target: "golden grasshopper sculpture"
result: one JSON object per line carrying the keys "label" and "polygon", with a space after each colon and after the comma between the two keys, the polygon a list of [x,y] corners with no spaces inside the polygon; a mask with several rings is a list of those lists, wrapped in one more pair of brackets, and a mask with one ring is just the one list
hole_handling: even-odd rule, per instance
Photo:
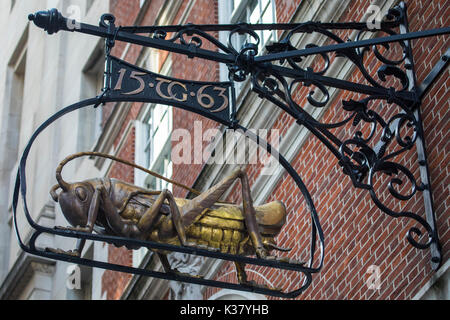
{"label": "golden grasshopper sculpture", "polygon": [[[80,231],[90,233],[94,231],[99,233],[185,246],[193,246],[232,254],[251,255],[266,259],[277,259],[269,254],[272,249],[283,251],[290,250],[278,247],[275,243],[274,237],[279,233],[286,220],[286,209],[282,202],[276,201],[257,207],[253,206],[248,178],[245,172],[239,168],[212,188],[202,193],[165,178],[127,161],[100,153],[86,152],[72,155],[63,160],[56,170],[57,185],[53,186],[50,192],[53,199],[59,203],[65,217],[73,227],[56,227],[60,229]],[[153,191],[142,188],[111,178],[94,179],[73,183],[69,183],[63,180],[61,174],[63,166],[73,159],[88,155],[109,158],[140,169],[172,183],[190,190],[198,194],[193,200],[175,198],[169,190]],[[218,201],[224,193],[238,178],[242,183],[243,206]],[[79,239],[75,250],[68,251],[47,248],[49,251],[77,256],[81,255],[86,240]],[[248,284],[244,263],[236,263],[238,279],[241,284]],[[179,272],[171,269],[165,252],[157,252],[166,272]],[[55,193],[58,188],[63,189],[59,194]],[[290,261],[283,257],[281,261]]]}

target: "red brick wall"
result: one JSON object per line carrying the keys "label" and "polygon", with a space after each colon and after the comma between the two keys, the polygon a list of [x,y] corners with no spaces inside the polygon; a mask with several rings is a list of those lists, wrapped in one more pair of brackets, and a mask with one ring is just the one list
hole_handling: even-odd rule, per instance
{"label": "red brick wall", "polygon": [[[416,225],[407,219],[394,219],[381,212],[373,203],[368,192],[354,188],[349,178],[343,174],[335,158],[314,136],[310,136],[292,163],[308,187],[318,212],[325,236],[325,258],[323,270],[314,276],[311,286],[298,299],[411,299],[435,272],[431,270],[429,250],[417,250],[406,241],[406,232]],[[429,156],[430,171],[439,234],[443,248],[443,261],[448,260],[449,244],[449,208],[448,143],[449,78],[447,70],[424,100],[422,107],[425,131],[425,141]],[[292,179],[285,175],[267,201],[279,199],[285,203],[290,214],[284,228],[276,240],[280,246],[293,248],[289,256],[308,262],[311,224],[309,214],[305,207],[303,199]],[[443,27],[448,24],[449,4],[441,1],[407,1],[410,27],[411,31]],[[447,48],[448,44],[443,37],[413,41],[414,54],[417,71],[418,83],[422,81]],[[277,271],[260,267],[247,267],[250,279],[289,291],[300,288],[303,277],[290,271]],[[358,95],[342,92],[324,116],[323,122],[336,122],[343,119],[341,100],[360,99]],[[365,1],[352,1],[340,21],[360,21],[369,3]],[[367,290],[366,281],[370,275],[366,271],[370,265],[379,265],[381,273],[381,290]],[[277,8],[278,20],[284,22],[289,21],[289,14],[295,11],[292,2],[278,1]],[[413,169],[414,177],[419,177],[415,149],[404,154],[400,162]],[[217,280],[236,282],[234,266],[228,262],[216,276]],[[424,215],[421,196],[414,196],[404,209]],[[273,127],[280,130],[281,138],[294,120],[282,114]],[[348,125],[345,130],[333,131],[341,139],[351,138],[356,129]],[[309,88],[304,88],[297,91],[296,100],[301,106],[305,104]],[[394,203],[386,193],[379,193],[380,197],[390,207],[398,209],[405,203]],[[373,76],[381,64],[370,55],[367,63]],[[386,116],[399,111],[386,108],[382,109],[373,105],[374,110]],[[259,167],[246,168],[252,182],[259,173]],[[239,187],[230,197],[235,201],[241,201]],[[355,82],[364,80],[356,70],[350,79]],[[205,299],[219,290],[214,288],[207,288]],[[399,190],[406,194],[410,185],[405,185]],[[386,85],[399,87],[391,79]],[[400,50],[394,49],[393,55],[398,58]]]}
{"label": "red brick wall", "polygon": [[[122,273],[110,270],[106,270],[102,277],[102,295],[105,291],[107,295],[107,299],[119,299],[128,282],[131,278],[131,274]],[[108,245],[108,262],[116,264],[132,266],[132,251],[122,247],[118,248],[112,245]],[[111,178],[115,178],[132,183],[134,180],[134,173],[133,168],[120,163],[113,163],[113,164],[108,175]],[[118,157],[133,162],[135,157],[135,131],[133,127],[125,138],[125,142],[118,153]]]}
{"label": "red brick wall", "polygon": [[[435,272],[431,270],[429,250],[419,250],[410,246],[406,239],[406,232],[416,225],[407,219],[394,219],[381,212],[373,203],[367,191],[354,188],[349,178],[343,174],[335,158],[315,137],[310,136],[292,163],[303,179],[313,198],[326,237],[324,266],[321,272],[313,276],[312,286],[298,298],[303,299],[407,299],[413,297]],[[449,192],[448,155],[449,110],[448,70],[423,100],[422,111],[425,130],[425,140],[428,151],[438,230],[443,248],[443,262],[448,258],[450,218],[447,213],[450,202]],[[278,199],[285,203],[290,213],[286,225],[277,239],[279,245],[293,248],[291,255],[302,261],[309,260],[310,218],[301,195],[291,178],[284,175],[267,201]],[[422,1],[407,1],[410,27],[411,31],[448,26],[449,6],[445,1]],[[172,76],[185,79],[218,81],[218,64],[198,59],[191,59],[178,55],[172,55]],[[422,81],[447,48],[444,36],[413,41],[414,52],[418,81]],[[290,290],[298,288],[302,280],[301,276],[292,272],[249,267],[249,277],[260,282]],[[201,23],[218,23],[216,1],[198,0],[189,15],[186,22]],[[119,298],[130,276],[106,270],[102,284],[109,300]],[[202,120],[203,130],[217,126],[214,122],[193,114],[173,108],[174,128],[184,128],[192,132],[194,121]],[[111,10],[118,18],[117,24],[126,25],[132,24],[137,15],[136,0],[126,8],[119,7],[124,1],[111,0]],[[203,164],[193,165],[174,165],[173,179],[191,185],[197,179]],[[323,122],[335,122],[343,119],[341,100],[360,99],[358,95],[341,92],[323,117]],[[301,1],[284,1],[276,0],[278,22],[289,22]],[[360,21],[370,2],[362,1],[352,1],[340,21]],[[368,290],[365,283],[369,275],[365,272],[370,265],[378,265],[381,271],[381,290]],[[110,247],[109,252],[109,261],[131,265],[131,251]],[[109,175],[133,182],[132,169],[114,165]],[[280,129],[281,139],[294,121],[284,113],[276,121],[273,128]],[[145,25],[152,25],[162,1],[152,1],[143,21]],[[217,280],[236,281],[234,267],[227,263],[216,276]],[[415,150],[404,153],[402,163],[413,168],[415,176],[419,177],[417,165],[413,164],[416,158]],[[134,104],[116,141],[115,146],[121,140],[128,121],[135,119],[141,105]],[[134,145],[129,136],[120,155],[127,159],[134,160]],[[415,196],[405,209],[423,213],[423,206],[421,196]],[[352,137],[356,129],[347,125],[344,130],[333,131],[341,140]],[[125,59],[134,63],[140,52],[139,46],[131,46]],[[252,184],[257,179],[261,168],[257,165],[246,168]],[[303,88],[297,91],[296,100],[301,106],[305,104],[309,88]],[[371,54],[367,59],[371,74],[375,74],[380,65]],[[393,114],[392,106],[383,108],[373,105],[374,110],[384,115]],[[186,8],[188,1],[184,1],[173,24],[178,23]],[[241,201],[239,185],[229,197],[236,202]],[[362,81],[362,75],[356,70],[351,77],[352,82]],[[207,288],[205,298],[211,296],[218,289]],[[186,194],[185,190],[174,188],[175,195],[182,196]],[[116,55],[120,56],[124,46],[117,46]],[[386,85],[399,86],[390,80]],[[398,207],[404,203],[387,203]],[[392,50],[393,54],[398,56],[400,50]],[[385,194],[380,194],[383,200],[388,199]],[[320,58],[315,66],[320,67]]]}

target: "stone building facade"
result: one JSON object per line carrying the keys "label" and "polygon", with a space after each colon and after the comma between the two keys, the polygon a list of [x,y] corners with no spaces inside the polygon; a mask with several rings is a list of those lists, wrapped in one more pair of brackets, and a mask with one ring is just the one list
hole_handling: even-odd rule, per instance
{"label": "stone building facade", "polygon": [[[94,25],[104,12],[115,14],[117,25],[153,25],[251,23],[289,23],[309,21],[367,21],[372,13],[369,2],[356,0],[190,0],[107,0],[4,1],[0,5],[0,38],[5,47],[0,53],[0,120],[2,157],[0,161],[1,253],[0,298],[9,299],[267,299],[261,295],[209,288],[99,269],[81,268],[81,290],[68,288],[67,281],[71,265],[28,256],[18,249],[11,225],[11,188],[18,157],[32,131],[51,114],[64,106],[99,93],[102,86],[103,41],[97,38],[63,32],[50,36],[29,24],[26,18],[29,13],[55,7],[64,14]],[[449,204],[448,139],[449,82],[447,69],[423,100],[422,111],[438,229],[442,246],[443,262],[438,272],[431,270],[429,250],[416,250],[408,244],[405,234],[413,226],[409,220],[390,218],[378,209],[364,190],[355,189],[333,155],[312,135],[288,116],[253,92],[249,80],[236,84],[238,117],[245,127],[276,131],[280,135],[279,150],[300,174],[313,197],[325,235],[325,257],[323,270],[313,276],[313,283],[298,299],[448,299]],[[225,128],[212,121],[195,114],[161,105],[137,103],[117,103],[77,113],[57,124],[38,143],[37,152],[31,155],[30,202],[37,221],[48,226],[67,225],[60,211],[46,191],[54,184],[54,171],[59,161],[71,153],[88,150],[108,153],[134,162],[199,190],[206,190],[231,172],[236,165],[208,162],[198,158],[198,151],[207,148],[209,140],[196,137],[196,131],[201,136],[210,129],[217,129],[215,138],[226,146],[228,141],[223,140]],[[280,246],[293,248],[291,254],[301,261],[307,261],[311,223],[307,208],[292,179],[278,166],[269,175],[262,173],[262,164],[244,166],[251,183],[254,202],[259,204],[278,199],[284,202],[289,213],[287,223],[276,240]],[[112,55],[148,70],[176,78],[206,81],[224,81],[228,79],[228,69],[218,63],[118,42]],[[101,176],[112,177],[153,189],[169,188],[178,197],[190,196],[184,189],[171,186],[124,165],[106,161],[85,159],[64,169],[68,179]],[[101,243],[89,243],[84,252],[85,257],[115,263],[156,270],[162,269],[158,256],[145,249],[133,251]],[[446,1],[406,1],[411,32],[447,26],[450,7]],[[208,278],[236,282],[235,266],[221,261],[180,254],[171,254],[169,261],[182,272],[199,273]],[[418,82],[422,82],[447,49],[449,37],[443,36],[412,41]],[[330,101],[325,108],[314,108],[308,102],[309,87],[300,87],[296,92],[295,101],[323,123],[342,120],[342,100],[360,98],[345,91],[330,91]],[[251,280],[292,291],[303,279],[293,272],[247,267]],[[170,133],[180,129],[191,133],[191,163],[173,162],[173,153],[180,141]],[[351,63],[335,58],[330,76],[362,82],[362,76]],[[326,40],[314,34],[296,37],[292,42],[299,48],[309,43],[324,44]],[[262,32],[260,48],[287,35],[278,31]],[[48,237],[47,246],[72,247],[74,240]],[[237,182],[225,198],[237,203],[241,201],[241,186]],[[372,267],[377,268],[380,282],[376,288],[369,288],[367,283]],[[398,2],[393,0],[377,0],[372,3],[384,13]],[[382,62],[370,55],[366,64],[374,75]],[[418,212],[423,211],[423,201],[419,198],[407,205]],[[350,137],[356,128],[349,126],[337,135]],[[412,165],[416,155],[412,150],[402,160]],[[225,32],[210,33],[224,42],[228,38]],[[356,35],[344,30],[338,36],[352,38]],[[319,68],[321,62],[309,61]],[[26,234],[26,223],[20,224]]]}

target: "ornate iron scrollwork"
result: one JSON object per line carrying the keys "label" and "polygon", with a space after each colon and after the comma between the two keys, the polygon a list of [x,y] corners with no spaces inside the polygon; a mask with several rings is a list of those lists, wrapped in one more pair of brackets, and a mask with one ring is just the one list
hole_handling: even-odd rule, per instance
{"label": "ornate iron scrollwork", "polygon": [[[359,48],[348,48],[334,51],[336,57],[348,58],[361,73],[371,88],[357,85],[349,82],[324,77],[332,62],[329,52],[320,52],[316,54],[322,61],[319,71],[310,66],[300,66],[305,57],[296,56],[280,59],[280,64],[287,62],[290,68],[266,69],[253,74],[252,82],[255,90],[263,97],[270,100],[287,111],[296,118],[298,123],[305,126],[325,144],[337,158],[344,174],[350,177],[355,187],[368,190],[372,199],[378,208],[392,217],[405,217],[415,220],[422,228],[412,227],[406,237],[415,248],[424,249],[433,244],[438,245],[439,241],[435,230],[421,215],[405,210],[392,210],[377,195],[376,174],[390,175],[390,181],[385,185],[390,195],[397,200],[408,201],[418,192],[422,192],[427,186],[417,183],[415,176],[410,170],[398,161],[407,150],[413,149],[419,135],[423,139],[423,132],[414,113],[419,106],[420,102],[408,76],[406,71],[412,69],[412,57],[407,49],[409,43],[398,41],[401,51],[401,57],[396,60],[388,58],[392,44],[383,44],[383,54],[376,45]],[[311,90],[307,96],[307,100],[312,107],[319,108],[327,106],[330,100],[328,86],[366,95],[362,100],[342,100],[342,109],[351,114],[339,123],[320,123],[305,112],[305,108],[296,103],[294,96],[299,89],[297,83],[306,87],[315,86],[321,92],[322,100],[314,98],[315,91]],[[298,49],[291,44],[291,37],[297,33],[319,33],[337,44],[342,44],[346,42],[330,30],[323,28],[320,23],[309,22],[301,25],[290,31],[283,40],[268,47],[270,53],[292,52]],[[398,6],[390,10],[384,21],[389,21],[389,25],[383,24],[380,30],[392,36],[398,34],[393,30],[404,24],[406,18],[404,8]],[[365,58],[370,51],[381,64],[377,71],[378,82],[365,67]],[[343,128],[350,123],[354,130],[353,136],[343,140],[339,139],[329,130]],[[359,26],[357,36],[355,41],[359,41],[363,33],[372,32],[365,26]],[[379,112],[370,108],[369,104],[375,100],[381,102],[382,107]],[[391,76],[399,84],[400,88],[384,86]],[[409,192],[403,193],[397,188],[408,183],[411,187]],[[428,237],[424,242],[416,241],[422,234],[421,229],[425,231]],[[369,126],[368,134],[364,136],[359,127]],[[309,43],[304,49],[318,48],[317,44]],[[440,255],[431,257],[434,263],[440,261]],[[394,150],[387,153],[388,148],[395,145]],[[404,131],[411,132],[408,136]],[[339,29],[338,25],[332,29]]]}
{"label": "ornate iron scrollwork", "polygon": [[[418,182],[411,169],[398,160],[416,145],[423,151],[423,131],[419,110],[421,98],[426,88],[419,92],[415,80],[410,40],[450,33],[450,28],[411,32],[407,30],[406,6],[402,3],[390,10],[377,30],[370,30],[366,23],[330,23],[312,22],[292,24],[251,25],[247,24],[220,25],[149,26],[115,27],[113,16],[103,16],[99,27],[80,23],[78,29],[68,29],[68,21],[55,10],[28,16],[35,24],[52,34],[60,30],[80,32],[107,38],[105,92],[96,98],[83,101],[63,109],[50,118],[34,133],[24,151],[17,176],[13,207],[15,218],[19,194],[23,197],[25,214],[30,225],[36,230],[27,246],[23,243],[15,220],[16,230],[21,248],[31,253],[65,261],[70,261],[91,266],[167,279],[284,297],[296,297],[311,284],[313,274],[321,270],[325,255],[324,237],[319,218],[308,190],[292,165],[273,148],[259,137],[240,125],[233,108],[218,115],[208,109],[219,110],[204,101],[198,107],[188,100],[188,96],[195,97],[200,87],[175,79],[161,78],[160,85],[168,85],[155,97],[142,82],[156,78],[155,74],[129,66],[108,54],[115,41],[122,41],[223,63],[228,66],[230,83],[222,83],[224,89],[234,82],[250,79],[253,91],[273,103],[294,118],[298,125],[305,127],[323,143],[336,158],[343,171],[351,180],[354,186],[368,191],[375,205],[388,216],[410,218],[419,225],[408,230],[407,241],[418,250],[432,247],[432,264],[437,269],[441,260],[439,243],[430,196],[425,196],[426,219],[414,211],[390,209],[378,192],[385,192],[398,201],[410,201],[419,193],[430,194],[429,182]],[[36,137],[52,123],[68,113],[87,106],[116,101],[146,101],[157,98],[159,103],[165,103],[201,114],[231,128],[240,129],[278,159],[280,163],[296,183],[307,204],[312,220],[310,258],[308,265],[213,252],[200,248],[192,248],[110,236],[89,234],[77,231],[48,229],[37,225],[29,214],[26,199],[26,159]],[[134,246],[193,254],[226,260],[299,272],[304,275],[304,281],[297,289],[287,292],[140,269],[39,250],[34,242],[43,233]],[[343,100],[339,112],[344,118],[334,123],[323,123],[313,117],[298,102],[295,95],[301,87],[307,87],[306,100],[312,108],[326,108],[334,97],[330,88],[348,91],[351,97]],[[362,81],[357,82],[326,76],[337,58],[346,59],[361,73]],[[259,38],[255,30],[287,30],[285,39],[267,46],[267,54],[259,55]],[[291,41],[296,34],[314,34],[320,35],[326,44],[307,43],[302,49],[296,48]],[[134,87],[121,91],[120,79],[127,71],[134,72]],[[211,31],[230,31],[228,44],[223,44],[210,34]],[[246,34],[249,38],[241,48],[234,48],[232,38],[236,34]],[[367,67],[367,55],[372,55],[380,66],[375,72]],[[343,39],[338,33],[347,30],[357,33],[354,41]],[[426,157],[419,153],[419,165],[427,176]],[[363,38],[368,32],[375,36],[383,32],[387,37]],[[335,130],[352,132],[347,136],[333,134]],[[400,48],[400,57],[392,58],[390,54]],[[384,186],[376,181],[381,177],[387,176]],[[221,86],[217,85],[219,96],[224,97]],[[206,42],[213,46],[214,50],[207,49]],[[319,262],[314,261],[319,248]],[[227,99],[235,99],[232,91]],[[405,185],[409,185],[409,191],[402,190]],[[138,35],[149,32],[151,37]],[[117,72],[121,65],[125,71]],[[174,35],[167,40],[170,31]],[[316,63],[304,65],[311,60]],[[438,71],[431,78],[436,79]]]}

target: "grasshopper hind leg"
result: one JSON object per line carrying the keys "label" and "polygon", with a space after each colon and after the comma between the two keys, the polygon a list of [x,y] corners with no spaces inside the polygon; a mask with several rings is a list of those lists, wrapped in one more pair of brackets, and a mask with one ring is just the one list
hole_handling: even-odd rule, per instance
{"label": "grasshopper hind leg", "polygon": [[235,262],[236,271],[238,280],[239,283],[243,285],[248,284],[247,273],[246,275],[245,268],[245,263],[239,262]]}
{"label": "grasshopper hind leg", "polygon": [[256,218],[256,214],[253,204],[249,182],[247,175],[243,169],[239,167],[233,171],[231,175],[230,175],[214,186],[200,195],[190,201],[180,209],[184,227],[188,227],[202,215],[205,209],[211,208],[232,185],[236,180],[240,180],[242,187],[243,209],[246,227],[256,253],[259,258],[270,258],[268,250],[264,247]]}

